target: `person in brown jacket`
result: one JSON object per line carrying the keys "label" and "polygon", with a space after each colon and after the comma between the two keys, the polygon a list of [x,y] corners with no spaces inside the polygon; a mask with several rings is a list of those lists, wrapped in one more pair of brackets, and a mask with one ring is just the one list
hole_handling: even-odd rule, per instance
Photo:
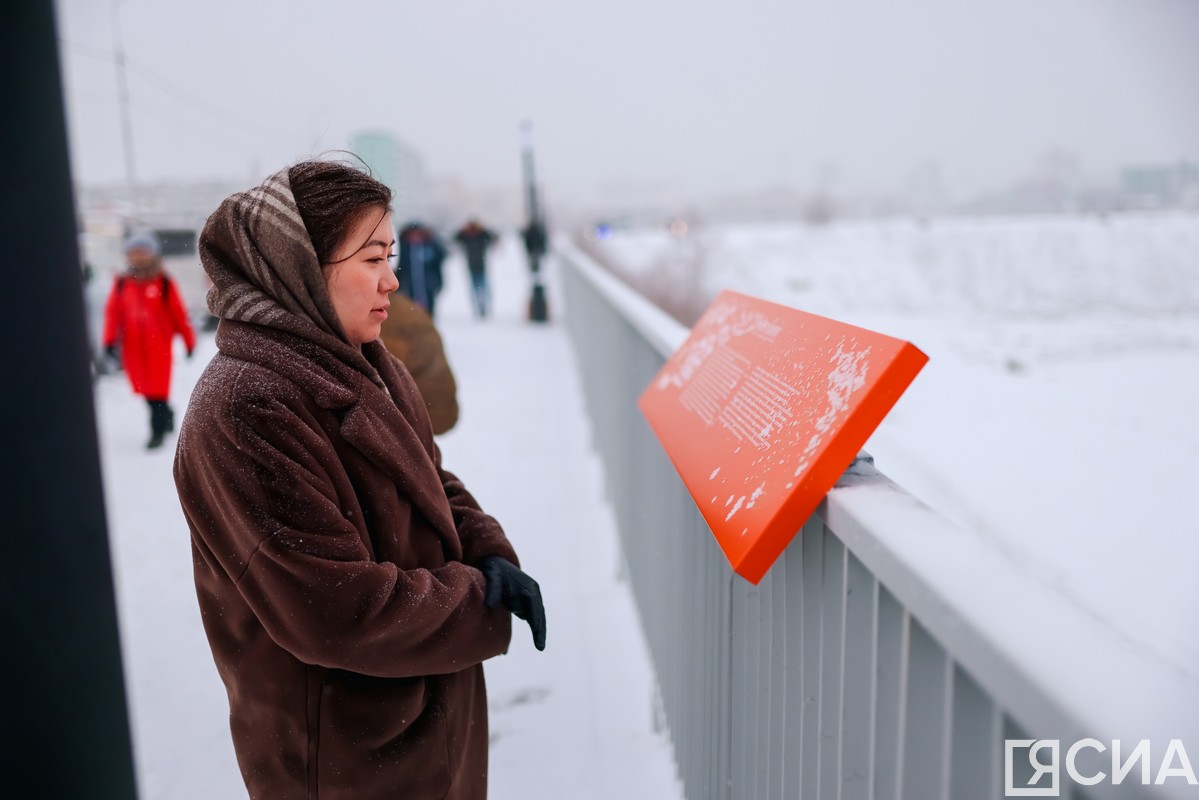
{"label": "person in brown jacket", "polygon": [[392,297],[387,319],[382,324],[381,339],[388,350],[404,363],[417,385],[430,418],[434,434],[439,435],[453,428],[458,419],[459,411],[456,394],[456,381],[445,354],[442,340],[430,316],[415,301],[397,292]]}
{"label": "person in brown jacket", "polygon": [[210,217],[200,239],[201,260],[213,283],[207,302],[219,320],[216,355],[197,384],[181,427],[173,472],[194,550],[194,575],[204,627],[228,695],[233,743],[250,798],[266,800],[362,800],[444,798],[477,800],[486,796],[488,731],[482,662],[508,650],[511,612],[529,622],[536,648],[544,649],[545,620],[539,587],[519,568],[516,554],[497,521],[483,512],[459,479],[443,468],[425,405],[409,372],[377,339],[397,283],[387,260],[394,243],[387,188],[355,168],[332,162],[303,162],[270,177],[258,188],[231,196]]}

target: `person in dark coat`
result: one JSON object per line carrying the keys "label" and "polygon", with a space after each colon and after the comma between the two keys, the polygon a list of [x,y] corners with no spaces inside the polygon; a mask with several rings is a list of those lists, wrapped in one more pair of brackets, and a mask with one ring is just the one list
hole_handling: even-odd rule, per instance
{"label": "person in dark coat", "polygon": [[130,236],[125,243],[128,270],[116,278],[105,305],[102,344],[109,358],[122,364],[134,392],[146,398],[149,409],[151,435],[146,448],[155,449],[162,445],[166,434],[174,429],[174,412],[168,403],[173,359],[172,342],[176,334],[183,338],[188,357],[192,356],[196,343],[196,337],[177,286],[163,270],[160,242],[154,232],[139,232]]}
{"label": "person in dark coat", "polygon": [[440,335],[428,314],[409,297],[393,296],[389,314],[381,328],[381,340],[390,352],[403,362],[415,381],[429,415],[433,433],[439,435],[451,430],[458,420],[457,384],[446,355]]}
{"label": "person in dark coat", "polygon": [[445,249],[432,229],[418,222],[410,222],[400,231],[397,272],[400,288],[403,293],[417,302],[431,317],[435,316],[435,301],[443,286],[442,264],[446,255]]}
{"label": "person in dark coat", "polygon": [[537,219],[532,219],[521,231],[522,237],[529,260],[530,270],[535,274],[539,273],[541,259],[548,251],[548,235],[544,223]]}
{"label": "person in dark coat", "polygon": [[486,259],[488,250],[496,240],[495,234],[483,226],[475,219],[471,219],[455,234],[454,239],[464,250],[471,281],[473,306],[476,317],[482,318],[488,315],[490,296],[486,270]]}
{"label": "person in dark coat", "polygon": [[475,800],[486,796],[488,723],[482,662],[508,650],[511,612],[529,622],[537,649],[545,648],[545,619],[538,585],[518,567],[518,557],[498,522],[484,512],[459,479],[444,468],[422,398],[408,370],[378,340],[397,283],[388,261],[394,241],[388,188],[353,167],[333,162],[303,162],[274,174],[261,187],[229,197],[209,219],[200,239],[201,260],[214,285],[207,302],[219,321],[216,354],[197,384],[181,427],[173,474],[193,545],[195,580],[204,627],[228,695],[234,748],[251,800]]}

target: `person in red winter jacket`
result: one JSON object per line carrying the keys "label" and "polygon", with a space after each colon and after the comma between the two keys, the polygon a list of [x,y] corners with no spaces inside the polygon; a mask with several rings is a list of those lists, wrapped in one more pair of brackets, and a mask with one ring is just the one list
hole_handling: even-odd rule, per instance
{"label": "person in red winter jacket", "polygon": [[148,449],[160,448],[167,433],[174,430],[174,414],[168,402],[172,363],[172,339],[176,333],[182,336],[190,359],[196,344],[196,338],[176,284],[163,272],[160,242],[153,232],[141,232],[128,237],[125,246],[128,271],[116,278],[106,304],[103,344],[107,353],[115,358],[120,344],[120,358],[134,392],[145,397],[149,405],[151,436],[147,444]]}

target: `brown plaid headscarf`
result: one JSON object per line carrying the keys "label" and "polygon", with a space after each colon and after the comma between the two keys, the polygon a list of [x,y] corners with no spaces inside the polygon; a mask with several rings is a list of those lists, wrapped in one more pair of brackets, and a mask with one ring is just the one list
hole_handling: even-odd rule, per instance
{"label": "brown plaid headscarf", "polygon": [[229,196],[208,219],[199,241],[200,259],[213,284],[206,297],[210,312],[219,317],[283,330],[326,348],[379,382],[378,374],[361,350],[348,342],[338,320],[327,289],[326,279],[292,192],[286,167],[265,180],[259,187]]}

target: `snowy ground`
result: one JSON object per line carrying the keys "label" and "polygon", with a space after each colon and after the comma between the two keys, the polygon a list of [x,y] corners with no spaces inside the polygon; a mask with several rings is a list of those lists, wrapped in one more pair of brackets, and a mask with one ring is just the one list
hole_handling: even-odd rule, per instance
{"label": "snowy ground", "polygon": [[622,231],[599,243],[606,257],[655,282],[709,295],[730,288],[909,340],[930,355],[930,362],[866,446],[883,472],[927,504],[990,541],[1064,597],[1199,683],[1199,640],[1193,620],[1199,597],[1194,565],[1199,561],[1199,417],[1199,214],[1088,218],[859,222],[810,229],[796,224],[701,228],[680,239],[660,230]]}
{"label": "snowy ground", "polygon": [[[533,650],[526,625],[517,622],[510,654],[487,663],[492,735],[490,796],[495,800],[630,797],[668,800],[680,797],[666,741],[652,731],[652,677],[628,586],[620,581],[619,554],[613,518],[603,498],[600,467],[592,449],[574,361],[561,325],[533,325],[523,320],[529,280],[514,236],[503,240],[493,262],[497,315],[483,323],[469,317],[464,266],[457,257],[446,263],[450,283],[439,308],[439,322],[460,387],[461,422],[441,440],[445,462],[505,526],[528,571],[540,581],[547,605],[548,645],[544,654]],[[131,395],[122,375],[100,379],[96,392],[105,484],[140,788],[142,800],[205,800],[246,797],[229,740],[226,699],[202,631],[192,583],[189,541],[170,475],[172,448],[149,454],[142,448],[149,431],[144,404]],[[194,361],[177,361],[172,400],[179,413],[215,344],[203,335]],[[551,283],[551,313],[561,310]]]}

